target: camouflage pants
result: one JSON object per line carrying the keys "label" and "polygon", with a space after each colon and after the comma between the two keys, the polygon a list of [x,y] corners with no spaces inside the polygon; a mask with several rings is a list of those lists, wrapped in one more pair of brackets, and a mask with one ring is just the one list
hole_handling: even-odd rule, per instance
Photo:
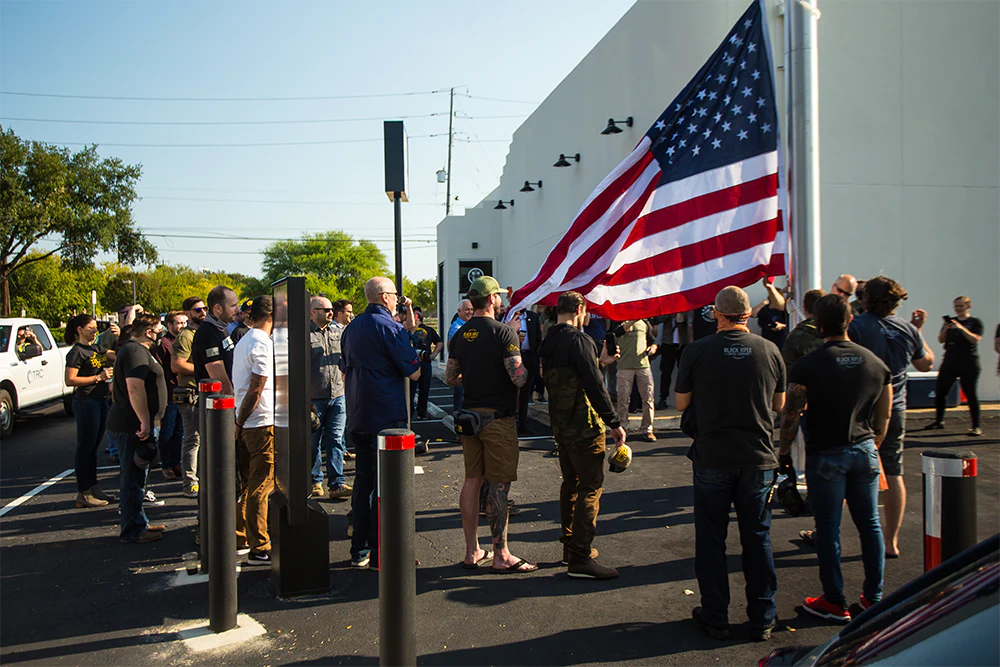
{"label": "camouflage pants", "polygon": [[569,545],[571,562],[589,558],[596,528],[604,477],[605,433],[593,438],[572,443],[559,443],[559,459],[563,480],[560,491],[561,543]]}

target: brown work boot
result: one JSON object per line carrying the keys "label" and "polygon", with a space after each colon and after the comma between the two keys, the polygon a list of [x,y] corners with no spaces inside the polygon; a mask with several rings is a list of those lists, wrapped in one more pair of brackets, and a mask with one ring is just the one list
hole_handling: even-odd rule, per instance
{"label": "brown work boot", "polygon": [[[569,545],[563,545],[563,554],[561,563],[564,565],[568,565],[571,558]],[[590,551],[590,558],[595,559],[600,555],[597,549],[592,547]]]}
{"label": "brown work boot", "polygon": [[106,493],[99,485],[95,484],[90,488],[90,493],[95,499],[111,502],[115,501],[114,497]]}
{"label": "brown work boot", "polygon": [[570,577],[579,578],[598,579],[603,580],[616,578],[619,574],[616,569],[600,565],[590,558],[576,562],[571,562],[568,567],[568,574]]}
{"label": "brown work boot", "polygon": [[88,492],[78,492],[76,500],[76,508],[85,508],[100,507],[108,505],[108,501],[99,499],[93,496],[89,490]]}
{"label": "brown work boot", "polygon": [[321,498],[325,497],[325,494],[323,486],[320,482],[316,484],[313,484],[311,492],[311,496],[314,497]]}
{"label": "brown work boot", "polygon": [[648,431],[642,436],[639,439],[646,442],[654,442],[657,440],[656,437],[652,431]]}
{"label": "brown work boot", "polygon": [[163,532],[161,531],[150,530],[147,528],[133,543],[147,543],[160,540],[163,536]]}
{"label": "brown work boot", "polygon": [[346,483],[339,486],[330,488],[328,494],[329,498],[351,498],[353,491],[353,487]]}

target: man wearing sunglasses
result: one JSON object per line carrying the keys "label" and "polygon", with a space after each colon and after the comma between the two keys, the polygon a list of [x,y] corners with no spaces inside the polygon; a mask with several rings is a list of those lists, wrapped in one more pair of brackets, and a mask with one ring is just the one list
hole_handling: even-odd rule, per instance
{"label": "man wearing sunglasses", "polygon": [[849,301],[854,294],[858,286],[858,281],[852,274],[842,274],[835,279],[831,286],[830,293],[840,295]]}
{"label": "man wearing sunglasses", "polygon": [[194,498],[198,497],[199,483],[197,464],[200,439],[198,430],[199,422],[196,406],[196,395],[197,389],[194,364],[191,358],[192,345],[198,326],[204,321],[207,311],[204,301],[200,297],[192,296],[185,299],[182,305],[182,309],[187,317],[187,326],[177,334],[172,346],[170,366],[176,376],[178,389],[183,390],[180,395],[186,400],[178,403],[178,410],[182,420],[183,433],[181,461],[183,485],[182,492],[185,497]]}
{"label": "man wearing sunglasses", "polygon": [[335,309],[327,297],[315,296],[311,298],[310,329],[311,398],[322,427],[312,434],[312,496],[324,497],[322,461],[324,450],[327,457],[327,481],[330,498],[350,498],[353,489],[347,482],[343,467],[346,450],[344,436],[346,421],[345,390],[343,374],[338,365],[341,357],[341,340],[345,328],[335,322]]}

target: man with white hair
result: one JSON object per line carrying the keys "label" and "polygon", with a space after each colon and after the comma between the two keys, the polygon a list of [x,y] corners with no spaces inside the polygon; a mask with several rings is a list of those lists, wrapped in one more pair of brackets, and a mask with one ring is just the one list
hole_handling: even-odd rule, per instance
{"label": "man with white hair", "polygon": [[747,612],[756,640],[768,640],[776,623],[776,575],[771,548],[769,498],[774,483],[777,458],[772,439],[774,412],[780,411],[784,403],[787,372],[779,350],[773,343],[751,333],[747,325],[752,309],[746,291],[731,285],[721,290],[714,301],[718,332],[690,343],[683,354],[675,388],[677,408],[682,411],[695,440],[687,455],[693,461],[694,516],[696,533],[695,566],[703,606],[693,609],[694,624],[716,639],[729,638],[729,585],[726,558],[726,537],[731,506],[735,504],[742,547],[743,570],[746,581]]}
{"label": "man with white hair", "polygon": [[[407,424],[407,396],[404,377],[416,382],[420,376],[420,363],[409,334],[415,327],[411,299],[400,296],[392,281],[384,277],[374,277],[365,284],[365,294],[369,306],[344,330],[341,340],[340,369],[344,372],[347,401],[347,428],[356,449],[355,483],[352,498],[353,531],[351,549],[351,559],[353,567],[378,569],[378,518],[374,498],[377,475],[377,435],[386,428],[405,428]],[[406,314],[401,325],[392,319],[400,302],[405,306]]]}

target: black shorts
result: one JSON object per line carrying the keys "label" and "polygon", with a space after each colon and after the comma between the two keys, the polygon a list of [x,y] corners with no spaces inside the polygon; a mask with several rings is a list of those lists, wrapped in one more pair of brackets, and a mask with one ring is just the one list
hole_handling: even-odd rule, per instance
{"label": "black shorts", "polygon": [[879,453],[884,471],[887,476],[903,476],[903,471],[902,467],[906,417],[905,410],[898,410],[891,413],[886,435],[879,448]]}

